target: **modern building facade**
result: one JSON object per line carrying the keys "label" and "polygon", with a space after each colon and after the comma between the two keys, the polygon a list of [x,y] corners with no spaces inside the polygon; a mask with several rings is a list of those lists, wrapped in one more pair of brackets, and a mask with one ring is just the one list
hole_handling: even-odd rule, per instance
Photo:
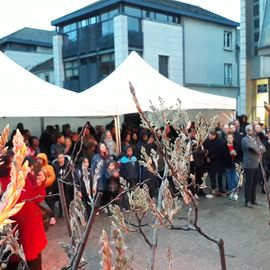
{"label": "modern building facade", "polygon": [[162,74],[177,83],[193,89],[236,98],[239,91],[239,65],[238,58],[239,48],[237,42],[237,23],[199,7],[171,0],[102,0],[93,4],[53,21],[52,25],[56,27],[56,35],[53,42],[54,50],[54,62],[56,81],[57,85],[79,92],[91,87],[110,74],[116,67],[120,65],[133,49],[137,52],[152,66]]}
{"label": "modern building facade", "polygon": [[268,125],[269,118],[264,108],[264,102],[269,103],[270,62],[270,0],[241,0],[241,16],[240,49],[241,47],[240,56],[240,90],[239,109],[240,113],[246,113],[250,119],[254,119],[258,117]]}
{"label": "modern building facade", "polygon": [[[53,51],[52,40],[54,35],[55,35],[54,31],[50,31],[38,29],[28,28],[26,27],[0,39],[0,51],[1,51],[15,62],[20,65],[24,68],[35,74],[39,77],[49,82],[54,83],[53,58]],[[49,65],[47,64],[52,63]]]}

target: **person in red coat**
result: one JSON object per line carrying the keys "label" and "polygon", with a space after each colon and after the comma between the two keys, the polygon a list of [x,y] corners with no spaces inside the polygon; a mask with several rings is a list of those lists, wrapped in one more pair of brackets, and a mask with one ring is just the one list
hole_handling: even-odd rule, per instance
{"label": "person in red coat", "polygon": [[[41,251],[47,246],[47,242],[42,215],[39,205],[39,202],[43,201],[46,194],[44,183],[46,179],[45,174],[41,171],[36,177],[30,170],[25,180],[25,185],[22,191],[18,202],[26,202],[18,213],[10,218],[16,222],[13,223],[18,225],[19,238],[18,242],[22,245],[27,264],[30,270],[42,270]],[[0,183],[2,187],[2,192],[4,192],[10,182],[10,170],[11,158],[7,155],[2,160],[3,163],[0,166]],[[17,269],[19,262],[19,258],[12,256],[7,269]]]}

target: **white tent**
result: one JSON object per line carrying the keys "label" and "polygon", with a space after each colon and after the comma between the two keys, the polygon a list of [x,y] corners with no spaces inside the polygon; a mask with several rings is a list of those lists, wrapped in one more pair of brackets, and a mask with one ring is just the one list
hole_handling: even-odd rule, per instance
{"label": "white tent", "polygon": [[159,96],[163,99],[168,107],[176,104],[178,98],[181,100],[182,108],[187,110],[194,109],[202,110],[203,109],[214,109],[231,111],[236,109],[236,100],[233,98],[224,97],[200,92],[189,89],[179,85],[171,81],[160,74],[144,61],[136,52],[132,52],[122,64],[112,73],[106,78],[99,83],[87,90],[79,94],[85,102],[87,100],[87,106],[93,115],[99,116],[112,115],[119,115],[138,112],[132,98],[129,88],[129,80],[134,85],[138,99],[144,111],[151,111],[149,99],[155,105],[159,105]]}
{"label": "white tent", "polygon": [[24,69],[11,60],[0,51],[0,91],[1,95],[0,102],[0,116],[5,117],[43,117],[56,116],[60,117],[75,116],[84,116],[91,115],[91,113],[87,114],[87,112],[79,107],[80,103],[78,94],[53,85],[42,80]]}

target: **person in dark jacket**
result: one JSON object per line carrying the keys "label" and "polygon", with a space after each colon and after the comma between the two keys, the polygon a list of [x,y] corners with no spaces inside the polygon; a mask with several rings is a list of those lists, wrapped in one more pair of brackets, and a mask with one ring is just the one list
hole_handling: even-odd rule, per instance
{"label": "person in dark jacket", "polygon": [[[240,163],[241,161],[242,163],[243,155],[241,147],[241,141],[243,137],[243,134],[239,134],[241,133],[237,130],[237,127],[235,123],[233,122],[232,121],[229,125],[230,129],[230,133],[234,136],[234,143],[236,146],[238,150],[237,155],[237,159]],[[237,122],[239,121],[237,120],[236,120]]]}
{"label": "person in dark jacket", "polygon": [[228,191],[230,192],[229,199],[234,200],[238,200],[238,196],[236,186],[237,188],[237,177],[235,164],[238,158],[238,155],[239,149],[237,145],[234,141],[234,135],[229,133],[227,136],[227,141],[224,145],[224,154],[223,158],[227,184],[228,186]]}
{"label": "person in dark jacket", "polygon": [[192,154],[190,164],[190,173],[194,175],[195,177],[195,181],[196,187],[192,190],[194,194],[201,195],[203,195],[204,194],[202,190],[198,189],[198,186],[202,184],[203,183],[202,179],[203,175],[207,172],[207,165],[206,160],[207,150],[205,150],[203,146],[200,146],[198,148],[196,143],[195,142],[192,146]]}
{"label": "person in dark jacket", "polygon": [[97,142],[94,136],[91,134],[90,129],[91,128],[86,128],[84,132],[83,143],[82,150],[82,154],[83,156],[88,158],[88,159],[91,164],[92,158],[93,157],[97,144]]}
{"label": "person in dark jacket", "polygon": [[[263,154],[263,165],[265,172],[266,176],[266,180],[268,181],[270,176],[270,133],[268,136],[268,140],[263,142],[264,145],[266,150]],[[262,192],[265,193],[264,186],[263,184],[262,188]]]}
{"label": "person in dark jacket", "polygon": [[245,137],[246,133],[246,129],[245,129],[248,124],[249,126],[249,123],[247,121],[247,116],[243,114],[240,116],[240,128],[239,132],[243,134]]}
{"label": "person in dark jacket", "polygon": [[137,146],[135,152],[136,156],[138,160],[141,160],[141,152],[142,148],[147,148],[147,145],[149,138],[148,132],[146,130],[142,130],[139,136],[139,140],[137,144]]}
{"label": "person in dark jacket", "polygon": [[222,180],[223,172],[223,163],[222,165],[223,157],[223,145],[218,136],[216,131],[212,130],[209,134],[208,139],[205,141],[204,146],[205,149],[208,150],[206,159],[207,161],[208,173],[210,178],[211,184],[211,188],[214,194],[216,192],[217,184],[217,179],[218,181],[218,188],[220,193],[224,193]]}
{"label": "person in dark jacket", "polygon": [[58,154],[65,154],[65,147],[66,149],[65,142],[65,138],[63,134],[61,133],[59,133],[55,135],[55,139],[56,141],[55,143],[51,145],[50,149],[50,153],[51,159],[52,161],[56,159]]}
{"label": "person in dark jacket", "polygon": [[260,157],[263,152],[265,152],[265,147],[260,141],[259,137],[256,137],[252,125],[246,125],[246,136],[242,139],[241,144],[242,149],[243,153],[243,166],[245,173],[246,178],[245,187],[245,207],[251,207],[250,204],[258,204],[256,201],[256,187],[258,182],[259,174],[259,167]]}
{"label": "person in dark jacket", "polygon": [[50,126],[47,126],[45,131],[41,134],[40,141],[40,152],[45,153],[46,153],[50,161],[51,159],[52,161],[50,154],[50,150],[51,146],[54,142],[54,138],[55,134],[53,126],[49,125]]}
{"label": "person in dark jacket", "polygon": [[[53,182],[53,187],[54,193],[59,193],[58,185],[58,181],[61,179],[65,181],[64,184],[64,189],[66,202],[68,207],[69,207],[70,203],[73,199],[74,194],[73,193],[73,186],[72,184],[73,180],[70,168],[67,166],[70,165],[69,158],[68,160],[69,157],[60,152],[61,153],[57,154],[57,159],[53,161],[52,165],[54,169],[57,181]],[[62,213],[62,209],[60,205],[59,210],[59,214],[61,217]]]}
{"label": "person in dark jacket", "polygon": [[136,157],[133,154],[133,150],[132,146],[127,146],[124,150],[124,156],[119,160],[120,164],[120,174],[130,185],[130,187],[132,187],[138,183],[139,177],[139,164]]}
{"label": "person in dark jacket", "polygon": [[87,157],[81,157],[79,161],[76,169],[74,174],[76,186],[79,192],[79,195],[84,205],[86,210],[87,218],[91,217],[90,216],[91,210],[91,204],[90,206],[91,200],[89,199],[93,199],[93,184],[89,161]]}
{"label": "person in dark jacket", "polygon": [[230,131],[229,126],[228,124],[224,124],[222,128],[222,130],[219,137],[223,144],[225,144],[227,140],[227,136],[229,132]]}
{"label": "person in dark jacket", "polygon": [[[120,183],[119,164],[115,161],[111,160],[109,163],[107,168],[105,172],[105,180],[107,184],[106,187],[106,191],[104,192],[105,200],[105,201],[109,202],[115,198],[119,194],[120,188]],[[109,208],[108,211],[109,213]]]}
{"label": "person in dark jacket", "polygon": [[104,204],[108,203],[106,193],[104,197],[104,194],[108,188],[108,183],[106,182],[106,178],[105,176],[108,165],[110,161],[110,157],[108,153],[108,150],[105,144],[106,143],[99,143],[97,147],[97,153],[93,156],[91,164],[91,170],[93,181],[93,193],[95,194],[100,191],[103,195],[102,203]]}

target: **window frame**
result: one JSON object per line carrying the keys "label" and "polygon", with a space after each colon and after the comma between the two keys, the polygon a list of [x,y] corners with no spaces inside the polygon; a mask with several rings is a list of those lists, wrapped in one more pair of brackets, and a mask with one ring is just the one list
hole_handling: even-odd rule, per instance
{"label": "window frame", "polygon": [[[171,58],[167,55],[158,55],[158,70],[160,74],[167,78],[169,78],[169,58]],[[165,63],[166,62],[166,68],[162,67],[161,64]],[[166,61],[165,62],[161,61],[164,60],[166,59]]]}
{"label": "window frame", "polygon": [[[232,50],[230,51],[234,50],[232,48],[232,40],[233,32],[228,30],[224,30],[223,35],[223,46],[224,50]],[[228,42],[229,40],[229,44],[228,46]]]}
{"label": "window frame", "polygon": [[232,86],[232,63],[224,63],[224,85],[227,86]]}

